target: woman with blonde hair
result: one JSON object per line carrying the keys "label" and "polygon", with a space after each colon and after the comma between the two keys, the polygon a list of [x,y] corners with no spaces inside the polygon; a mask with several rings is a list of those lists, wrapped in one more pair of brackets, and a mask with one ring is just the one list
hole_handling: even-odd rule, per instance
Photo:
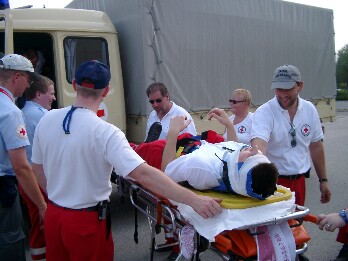
{"label": "woman with blonde hair", "polygon": [[[250,145],[250,134],[252,121],[252,117],[253,113],[249,112],[250,107],[252,98],[251,94],[248,90],[244,89],[237,89],[233,91],[231,99],[229,99],[231,112],[234,114],[229,117],[234,126],[234,128],[238,138],[238,142]],[[226,141],[227,139],[226,131],[223,135]]]}

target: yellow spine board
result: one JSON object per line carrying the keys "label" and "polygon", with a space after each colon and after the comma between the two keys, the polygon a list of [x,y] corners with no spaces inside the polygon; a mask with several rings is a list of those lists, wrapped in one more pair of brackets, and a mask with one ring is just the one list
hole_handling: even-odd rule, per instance
{"label": "yellow spine board", "polygon": [[205,191],[201,191],[193,189],[191,190],[195,193],[201,195],[209,196],[213,198],[219,198],[223,201],[220,203],[221,207],[228,209],[242,209],[260,206],[289,199],[293,196],[290,190],[284,187],[280,187],[278,186],[275,194],[271,196],[264,200],[260,200],[253,198],[240,195],[235,195],[209,190]]}

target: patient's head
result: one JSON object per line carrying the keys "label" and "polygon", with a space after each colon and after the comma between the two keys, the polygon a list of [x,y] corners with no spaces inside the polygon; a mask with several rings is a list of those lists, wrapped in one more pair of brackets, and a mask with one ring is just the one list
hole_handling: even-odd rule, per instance
{"label": "patient's head", "polygon": [[252,183],[251,185],[253,192],[261,196],[263,197],[261,198],[266,198],[274,194],[274,193],[277,189],[276,187],[278,175],[279,175],[278,171],[276,167],[273,163],[261,163],[251,168]]}

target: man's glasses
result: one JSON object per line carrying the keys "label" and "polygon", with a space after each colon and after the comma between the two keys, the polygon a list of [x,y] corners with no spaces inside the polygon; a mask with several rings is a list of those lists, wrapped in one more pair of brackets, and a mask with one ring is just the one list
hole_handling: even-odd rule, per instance
{"label": "man's glasses", "polygon": [[160,98],[153,100],[149,100],[150,105],[151,104],[154,104],[156,102],[157,103],[161,103],[162,102],[162,98]]}
{"label": "man's glasses", "polygon": [[245,100],[237,101],[238,100],[229,99],[229,102],[235,104],[243,102],[245,102]]}
{"label": "man's glasses", "polygon": [[21,75],[25,77],[27,81],[29,86],[32,86],[30,85],[34,82],[29,78],[29,76],[22,73],[18,73]]}
{"label": "man's glasses", "polygon": [[291,122],[290,124],[291,128],[289,132],[289,134],[290,134],[292,138],[291,142],[291,146],[294,147],[297,145],[296,136],[296,131],[293,124]]}

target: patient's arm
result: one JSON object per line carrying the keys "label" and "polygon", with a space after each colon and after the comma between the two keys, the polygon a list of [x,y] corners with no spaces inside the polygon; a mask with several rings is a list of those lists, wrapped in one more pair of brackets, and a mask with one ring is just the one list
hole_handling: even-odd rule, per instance
{"label": "patient's arm", "polygon": [[158,194],[162,196],[191,206],[195,212],[196,212],[204,218],[212,217],[222,212],[221,206],[217,203],[221,203],[221,199],[215,199],[210,197],[197,195],[191,191],[179,185],[162,172],[150,166],[145,163],[143,163],[133,170],[128,176],[131,178],[135,179],[142,185],[153,192]]}
{"label": "patient's arm", "polygon": [[217,108],[213,108],[208,114],[208,120],[211,120],[213,117],[226,127],[227,139],[225,140],[229,141],[233,141],[238,142],[238,140],[233,124],[229,118],[226,112],[222,109]]}
{"label": "patient's arm", "polygon": [[191,120],[186,120],[186,116],[176,116],[171,119],[166,143],[163,153],[162,159],[161,170],[164,171],[168,164],[174,160],[175,160],[176,156],[176,146],[177,138],[180,132],[183,130],[190,124]]}

